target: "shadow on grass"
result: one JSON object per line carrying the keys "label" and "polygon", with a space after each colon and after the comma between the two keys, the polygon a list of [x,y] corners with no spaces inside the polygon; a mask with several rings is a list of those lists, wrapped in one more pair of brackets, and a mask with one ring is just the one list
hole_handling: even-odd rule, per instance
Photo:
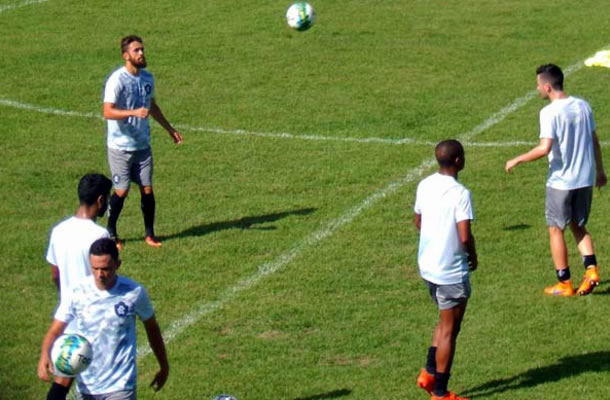
{"label": "shadow on grass", "polygon": [[507,226],[502,229],[505,231],[516,231],[523,230],[531,228],[531,225],[527,224],[517,224],[513,225]]}
{"label": "shadow on grass", "polygon": [[610,295],[610,286],[608,286],[602,289],[602,286],[606,286],[610,281],[606,280],[601,280],[597,289],[595,289],[592,293],[592,295]]}
{"label": "shadow on grass", "polygon": [[348,389],[338,389],[340,390],[335,390],[330,392],[313,395],[312,396],[295,398],[294,400],[316,400],[333,399],[349,395],[352,391]]}
{"label": "shadow on grass", "polygon": [[277,229],[273,226],[257,226],[262,224],[274,222],[293,215],[308,215],[314,212],[316,208],[306,208],[302,209],[288,211],[248,217],[241,218],[236,220],[216,222],[191,227],[181,232],[175,234],[163,236],[159,236],[159,240],[164,240],[196,236],[202,236],[213,232],[230,229],[249,229],[272,230]]}
{"label": "shadow on grass", "polygon": [[563,379],[572,377],[587,372],[606,372],[610,367],[610,351],[602,351],[572,356],[564,357],[554,364],[548,366],[531,369],[512,377],[503,379],[493,380],[470,389],[463,393],[465,395],[475,397],[501,393],[512,390],[532,387],[542,384],[559,381]]}

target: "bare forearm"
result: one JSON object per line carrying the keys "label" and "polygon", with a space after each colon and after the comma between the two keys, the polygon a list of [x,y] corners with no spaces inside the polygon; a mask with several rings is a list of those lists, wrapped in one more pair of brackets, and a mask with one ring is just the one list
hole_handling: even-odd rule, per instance
{"label": "bare forearm", "polygon": [[603,159],[602,155],[601,148],[597,135],[594,135],[593,141],[594,147],[594,153],[596,164],[596,168],[598,172],[605,172],[603,163]]}
{"label": "bare forearm", "polygon": [[171,134],[172,133],[176,131],[173,127],[165,117],[158,105],[157,106],[156,102],[152,102],[151,104],[150,113],[155,120],[169,133]]}

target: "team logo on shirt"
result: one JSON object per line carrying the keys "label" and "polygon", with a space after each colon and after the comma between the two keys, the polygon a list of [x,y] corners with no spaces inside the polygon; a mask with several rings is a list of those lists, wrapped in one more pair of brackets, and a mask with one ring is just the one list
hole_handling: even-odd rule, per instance
{"label": "team logo on shirt", "polygon": [[129,308],[125,303],[121,301],[122,302],[117,303],[114,308],[115,308],[115,312],[117,316],[122,317],[126,317],[128,313],[129,309]]}
{"label": "team logo on shirt", "polygon": [[146,84],[144,87],[145,90],[147,94],[150,94],[152,90],[152,86],[150,84]]}

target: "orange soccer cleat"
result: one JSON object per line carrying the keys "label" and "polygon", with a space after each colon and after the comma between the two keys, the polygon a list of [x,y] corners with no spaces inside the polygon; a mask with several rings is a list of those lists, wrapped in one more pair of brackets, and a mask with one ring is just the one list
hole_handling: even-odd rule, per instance
{"label": "orange soccer cleat", "polygon": [[558,296],[562,296],[566,297],[573,296],[575,292],[569,279],[568,281],[560,282],[552,286],[545,288],[544,291],[547,295]]}
{"label": "orange soccer cleat", "polygon": [[592,267],[587,269],[586,270],[584,276],[583,281],[577,290],[577,293],[582,296],[590,294],[599,283],[599,276],[597,267]]}
{"label": "orange soccer cleat", "polygon": [[427,372],[426,369],[421,369],[419,376],[417,378],[417,386],[425,390],[430,394],[431,394],[433,389],[434,389],[434,384],[435,380],[434,375]]}
{"label": "orange soccer cleat", "polygon": [[146,244],[147,244],[152,247],[156,247],[157,248],[162,246],[162,244],[156,237],[150,236],[146,236],[145,240]]}
{"label": "orange soccer cleat", "polygon": [[440,397],[436,396],[433,394],[431,396],[431,400],[469,400],[468,398],[460,397],[455,394],[451,392],[447,392],[447,393],[444,397]]}

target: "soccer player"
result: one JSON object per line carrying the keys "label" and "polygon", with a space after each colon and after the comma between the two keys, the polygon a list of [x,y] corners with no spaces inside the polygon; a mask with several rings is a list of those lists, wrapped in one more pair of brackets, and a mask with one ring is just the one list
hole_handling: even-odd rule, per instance
{"label": "soccer player", "polygon": [[[59,300],[69,293],[76,282],[92,274],[89,261],[89,248],[95,240],[104,237],[109,237],[108,231],[103,227],[95,223],[96,218],[104,215],[112,186],[111,180],[101,174],[87,174],[80,179],[78,186],[78,196],[80,204],[74,216],[67,218],[55,226],[51,232],[46,258],[51,267],[52,278],[58,288]],[[48,399],[64,399],[72,383],[71,378],[57,376],[48,394]],[[75,332],[74,323],[66,327],[66,332]]]}
{"label": "soccer player", "polygon": [[85,278],[77,283],[69,296],[63,298],[52,323],[43,340],[38,367],[38,375],[40,379],[49,381],[48,373],[53,371],[53,365],[49,354],[54,342],[64,331],[68,323],[74,320],[78,333],[87,338],[93,348],[93,358],[88,368],[77,376],[78,398],[82,400],[136,400],[136,315],[143,321],[149,344],[158,361],[160,368],[150,385],[158,392],[164,385],[169,375],[169,366],[164,343],[159,326],[155,318],[153,308],[146,291],[140,284],[116,273],[121,264],[115,242],[108,238],[101,238],[92,243],[90,250],[90,263],[93,276]]}
{"label": "soccer player", "polygon": [[432,345],[428,350],[426,366],[421,371],[417,379],[417,385],[427,391],[433,400],[466,400],[447,390],[458,335],[471,291],[469,274],[479,266],[475,246],[475,240],[471,230],[471,222],[474,216],[470,193],[458,180],[458,172],[464,168],[465,162],[464,150],[460,142],[453,140],[445,140],[436,145],[435,154],[439,167],[438,172],[422,180],[417,187],[414,211],[414,222],[420,233],[418,260],[420,274],[427,286],[430,294],[440,311],[440,317],[433,336]]}
{"label": "soccer player", "polygon": [[110,210],[108,222],[108,231],[120,250],[123,245],[118,236],[116,225],[132,180],[140,186],[141,204],[146,234],[145,240],[148,245],[159,248],[161,244],[154,233],[155,201],[152,184],[153,166],[153,159],[150,143],[150,135],[149,116],[151,116],[165,129],[176,144],[182,143],[182,136],[167,120],[155,100],[153,75],[143,68],[147,66],[142,38],[133,35],[122,38],[121,49],[125,65],[116,70],[110,75],[105,84],[103,114],[107,121],[107,135],[108,161],[115,190],[110,200]]}
{"label": "soccer player", "polygon": [[571,275],[568,263],[568,252],[564,236],[564,229],[569,225],[583,260],[585,272],[583,281],[576,291],[579,295],[588,295],[599,284],[599,275],[592,237],[585,227],[589,216],[592,200],[592,186],[603,187],[607,182],[601,152],[591,108],[585,100],[567,95],[563,88],[564,75],[559,67],[553,64],[546,64],[537,68],[537,89],[541,97],[550,101],[540,112],[540,142],[536,147],[506,162],[505,169],[507,173],[519,164],[536,160],[548,155],[549,167],[546,185],[546,199],[545,214],[549,233],[551,253],[559,283],[546,288],[544,292],[549,295],[572,296],[575,292],[571,282]]}

